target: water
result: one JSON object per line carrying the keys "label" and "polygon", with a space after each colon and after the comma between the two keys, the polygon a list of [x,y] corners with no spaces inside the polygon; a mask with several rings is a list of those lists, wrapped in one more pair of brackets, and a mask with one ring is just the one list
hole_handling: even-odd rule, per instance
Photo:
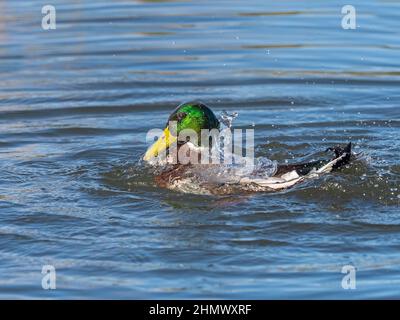
{"label": "water", "polygon": [[[400,187],[399,138],[400,116],[399,3],[394,1],[351,1],[357,10],[357,30],[341,29],[341,9],[346,1],[123,1],[53,1],[57,14],[57,30],[41,29],[41,1],[1,1],[0,29],[0,298],[289,298],[400,298]],[[283,163],[315,159],[332,145],[353,141],[356,152],[364,152],[366,158],[341,171],[284,192],[220,197],[186,194],[157,188],[150,173],[139,166],[137,161],[146,148],[145,135],[149,129],[161,127],[174,107],[185,100],[203,100],[218,114],[223,110],[239,113],[235,127],[255,129],[256,155]],[[57,290],[42,290],[42,265],[54,265],[57,273]],[[343,265],[354,265],[357,269],[357,290],[342,290]]]}

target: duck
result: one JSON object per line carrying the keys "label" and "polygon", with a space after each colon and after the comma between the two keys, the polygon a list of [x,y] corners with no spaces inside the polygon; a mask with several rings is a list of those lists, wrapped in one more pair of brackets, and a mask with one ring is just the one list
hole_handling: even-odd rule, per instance
{"label": "duck", "polygon": [[[300,162],[292,164],[282,164],[270,161],[266,164],[251,167],[251,170],[245,170],[240,166],[228,166],[224,164],[189,162],[182,162],[175,157],[170,158],[173,149],[178,154],[190,155],[190,159],[200,159],[203,149],[200,138],[192,140],[187,137],[180,139],[180,134],[189,130],[201,138],[202,130],[221,132],[221,122],[210,108],[205,103],[198,101],[190,101],[178,105],[172,112],[168,118],[167,124],[158,137],[149,147],[142,158],[147,165],[156,167],[154,181],[158,187],[189,193],[219,194],[230,194],[238,192],[279,191],[291,188],[305,181],[317,178],[346,166],[352,159],[352,142],[348,143],[344,146],[337,145],[324,150],[333,154],[330,158],[307,162]],[[175,124],[171,128],[171,123]]]}

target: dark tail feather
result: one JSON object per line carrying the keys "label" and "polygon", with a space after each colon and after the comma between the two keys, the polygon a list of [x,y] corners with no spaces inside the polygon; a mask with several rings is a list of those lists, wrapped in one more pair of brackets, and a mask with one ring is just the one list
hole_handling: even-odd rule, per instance
{"label": "dark tail feather", "polygon": [[333,169],[337,169],[345,165],[350,162],[351,156],[351,149],[352,145],[351,142],[343,148],[341,146],[337,146],[329,148],[325,151],[332,151],[335,153],[335,157],[330,160],[321,160],[305,163],[290,165],[279,165],[276,175],[280,176],[281,175],[294,170],[301,176],[307,175],[309,173],[314,169],[318,170],[320,168],[332,161],[338,158],[343,157],[335,163],[332,167]]}
{"label": "dark tail feather", "polygon": [[350,143],[345,146],[347,147],[342,148],[341,146],[337,146],[329,148],[325,151],[333,151],[335,154],[335,158],[331,160],[333,160],[342,157],[340,160],[333,165],[333,169],[337,169],[349,163],[351,158],[351,154],[352,144],[350,141]]}

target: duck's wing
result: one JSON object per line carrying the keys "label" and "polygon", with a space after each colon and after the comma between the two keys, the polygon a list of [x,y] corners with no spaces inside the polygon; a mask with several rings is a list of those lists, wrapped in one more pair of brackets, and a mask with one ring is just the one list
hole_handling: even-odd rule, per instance
{"label": "duck's wing", "polygon": [[273,177],[262,179],[243,178],[240,182],[244,184],[256,184],[262,187],[277,190],[286,189],[307,179],[318,177],[322,174],[328,173],[345,165],[351,160],[351,142],[345,148],[338,146],[326,149],[333,152],[334,150],[335,156],[332,160],[322,160],[291,165],[279,165],[276,173]]}

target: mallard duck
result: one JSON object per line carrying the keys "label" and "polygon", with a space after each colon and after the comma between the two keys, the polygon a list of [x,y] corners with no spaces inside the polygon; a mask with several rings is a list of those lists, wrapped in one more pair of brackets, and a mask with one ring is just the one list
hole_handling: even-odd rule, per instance
{"label": "mallard duck", "polygon": [[[178,141],[179,133],[186,129],[190,129],[201,137],[201,129],[220,130],[220,122],[210,108],[201,102],[187,102],[178,106],[169,116],[166,127],[158,140],[151,145],[146,152],[143,158],[146,163],[155,164],[154,160],[164,154],[162,170],[158,170],[155,179],[156,184],[160,187],[188,192],[199,192],[215,194],[225,194],[237,191],[275,191],[289,188],[311,178],[314,178],[337,169],[347,164],[351,158],[351,142],[344,147],[336,146],[325,150],[334,152],[333,158],[304,163],[290,164],[277,164],[273,167],[273,162],[268,163],[267,172],[263,172],[263,166],[256,166],[252,172],[240,170],[220,164],[187,164],[179,163],[169,164],[165,157],[174,143],[179,152],[184,147],[190,152],[200,155],[200,141]],[[168,124],[175,120],[176,126],[172,131]]]}

